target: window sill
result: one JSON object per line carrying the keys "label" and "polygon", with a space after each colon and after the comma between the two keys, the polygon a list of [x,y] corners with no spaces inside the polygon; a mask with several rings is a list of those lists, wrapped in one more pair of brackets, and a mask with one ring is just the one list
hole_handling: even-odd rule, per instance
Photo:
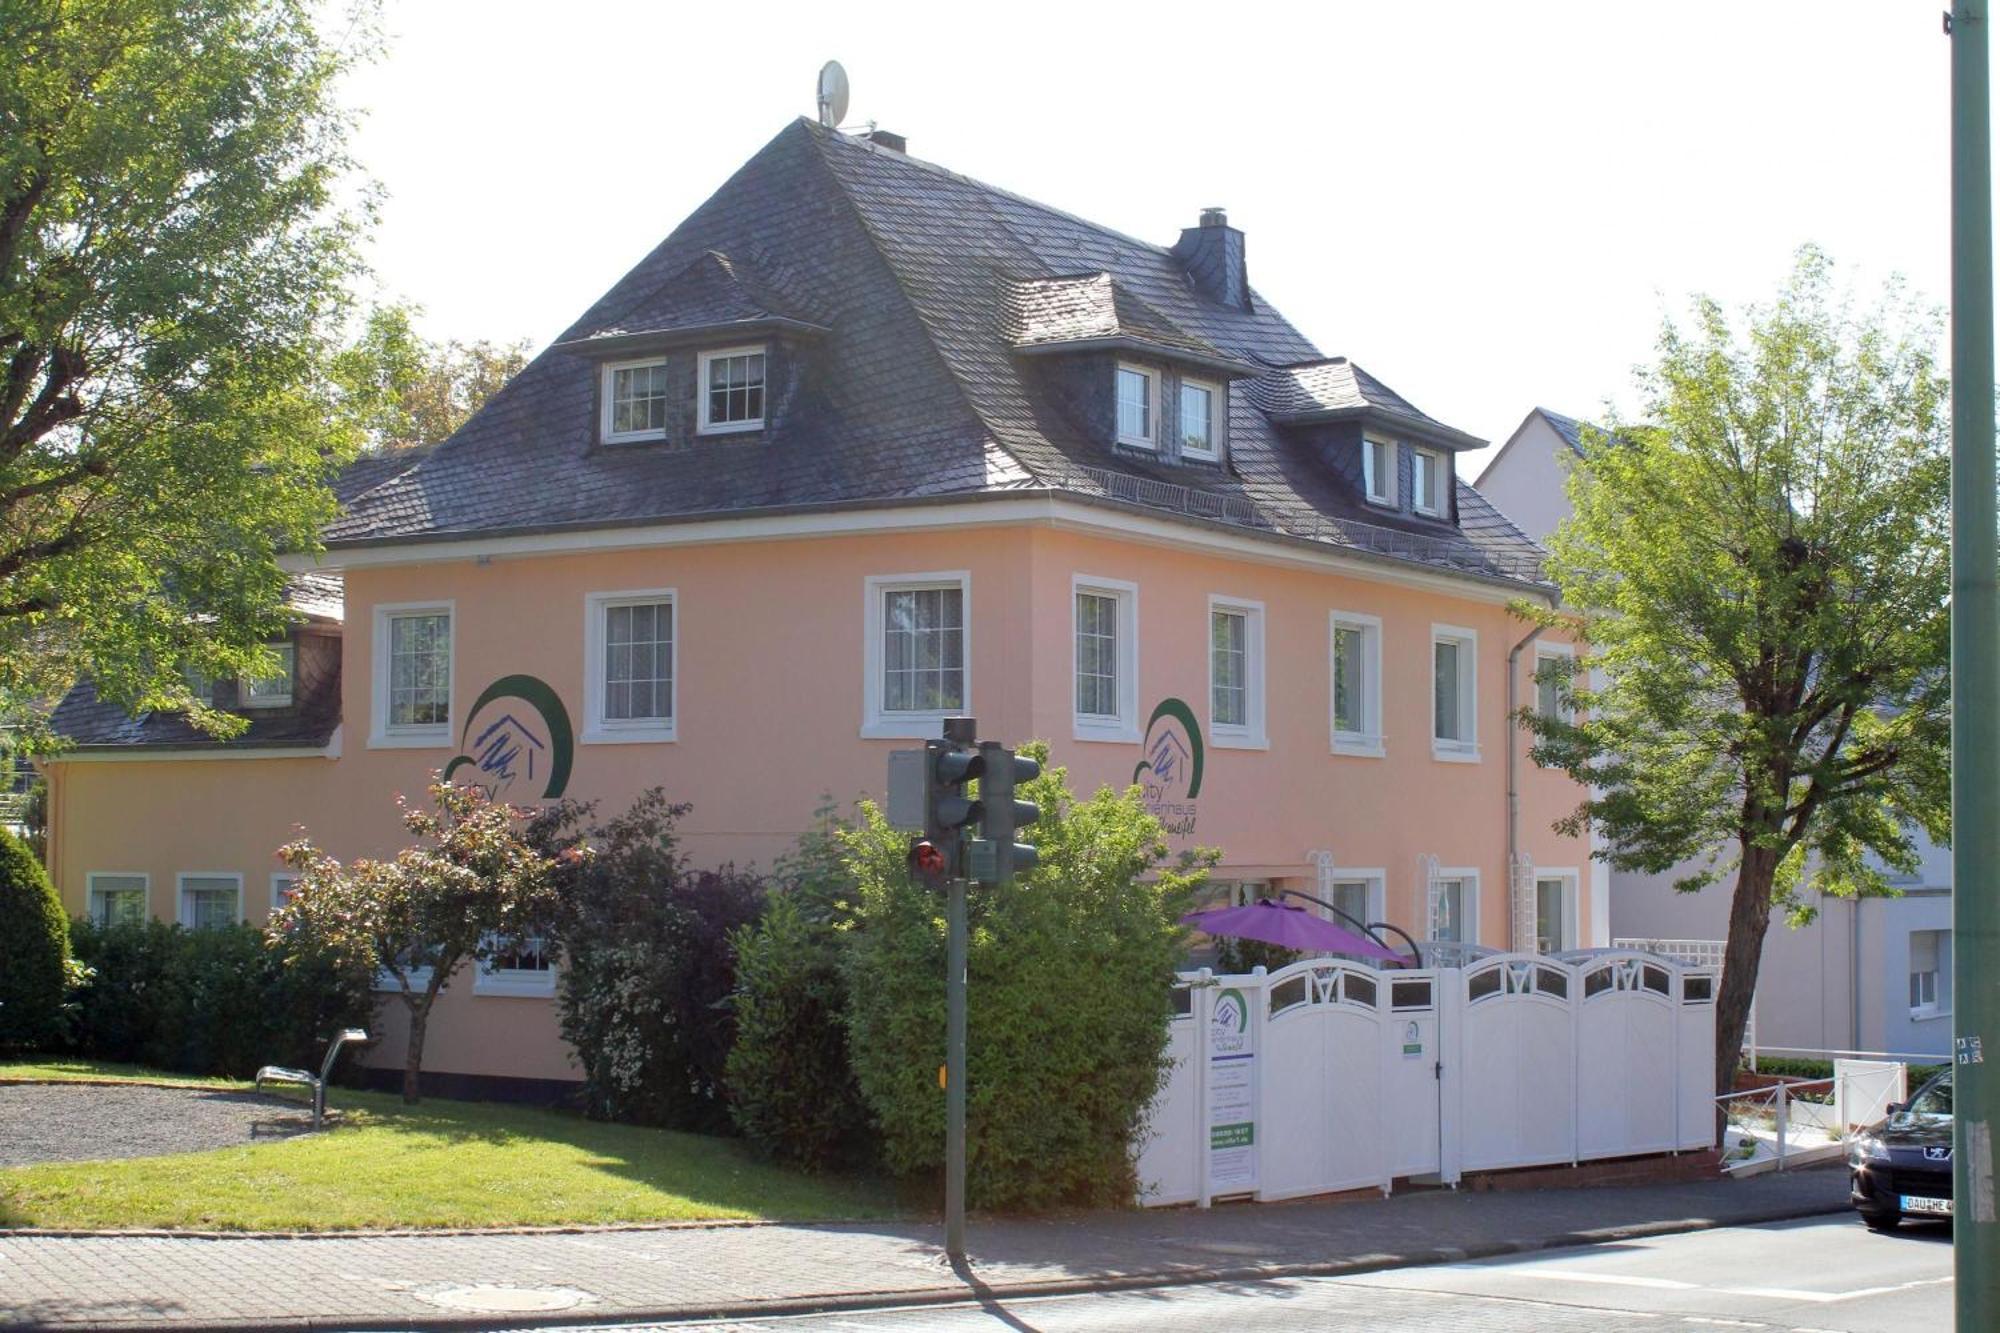
{"label": "window sill", "polygon": [[1130,744],[1140,743],[1144,738],[1135,727],[1122,722],[1100,722],[1078,718],[1073,720],[1073,740],[1080,742],[1092,742]]}
{"label": "window sill", "polygon": [[1952,1018],[1952,1012],[1948,1010],[1933,1009],[1911,1009],[1908,1014],[1911,1022],[1920,1022]]}
{"label": "window sill", "polygon": [[292,698],[288,696],[282,699],[241,700],[238,705],[239,709],[247,711],[262,711],[287,708],[292,706],[293,702]]}
{"label": "window sill", "polygon": [[1399,508],[1395,499],[1391,497],[1365,495],[1364,499],[1367,504],[1375,508],[1398,513]]}
{"label": "window sill", "polygon": [[1480,752],[1476,746],[1464,747],[1433,742],[1433,757],[1435,761],[1448,763],[1475,764],[1481,762]]}
{"label": "window sill", "polygon": [[1331,743],[1331,753],[1339,756],[1373,758],[1386,758],[1386,750],[1384,740],[1378,737],[1354,737],[1336,736]]}
{"label": "window sill", "polygon": [[1115,444],[1154,453],[1158,453],[1158,446],[1155,441],[1142,437],[1132,437],[1120,435],[1115,438]]}
{"label": "window sill", "polygon": [[581,735],[580,744],[620,744],[669,743],[677,740],[677,729],[674,725],[660,726],[641,726],[619,727],[596,724],[586,728]]}
{"label": "window sill", "polygon": [[473,991],[476,996],[486,997],[551,999],[557,994],[554,972],[502,972],[492,973],[481,971],[475,978]]}
{"label": "window sill", "polygon": [[1219,453],[1188,450],[1184,447],[1181,454],[1182,460],[1213,465],[1220,465],[1221,457]]}
{"label": "window sill", "polygon": [[604,434],[599,443],[608,446],[662,442],[668,437],[665,428],[661,430],[619,434]]}
{"label": "window sill", "polygon": [[372,733],[368,741],[368,748],[448,748],[451,744],[451,731],[448,725],[443,727]]}
{"label": "window sill", "polygon": [[761,419],[752,421],[732,422],[717,424],[700,424],[697,429],[697,436],[703,437],[719,435],[747,433],[764,430],[765,422]]}
{"label": "window sill", "polygon": [[1270,747],[1268,737],[1245,730],[1223,731],[1212,726],[1209,741],[1211,747],[1269,751]]}
{"label": "window sill", "polygon": [[933,714],[885,715],[864,719],[860,729],[860,736],[865,739],[936,739],[940,737],[943,722],[948,718],[964,715],[958,712],[942,712]]}

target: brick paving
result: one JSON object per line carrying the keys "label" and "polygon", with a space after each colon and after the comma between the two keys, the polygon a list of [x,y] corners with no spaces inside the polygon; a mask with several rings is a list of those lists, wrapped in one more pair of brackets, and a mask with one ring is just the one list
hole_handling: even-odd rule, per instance
{"label": "brick paving", "polygon": [[[0,1233],[0,1321],[9,1327],[92,1328],[322,1327],[335,1328],[498,1327],[513,1323],[738,1315],[965,1297],[973,1288],[944,1262],[935,1224],[855,1223],[830,1225],[730,1226],[506,1234],[213,1238],[158,1236],[46,1236]],[[1422,1192],[1389,1199],[1107,1213],[1033,1220],[972,1219],[973,1283],[1015,1293],[1394,1266],[1713,1225],[1734,1225],[1834,1210],[1845,1202],[1845,1172],[1810,1170],[1746,1180],[1488,1193]]]}

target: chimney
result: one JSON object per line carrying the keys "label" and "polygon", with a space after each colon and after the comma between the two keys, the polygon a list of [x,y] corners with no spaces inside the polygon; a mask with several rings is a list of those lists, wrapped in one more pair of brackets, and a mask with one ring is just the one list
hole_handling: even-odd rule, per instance
{"label": "chimney", "polygon": [[1247,281],[1244,233],[1228,224],[1226,212],[1221,206],[1202,209],[1198,226],[1184,229],[1172,252],[1182,263],[1196,289],[1210,301],[1245,311],[1251,310],[1250,290]]}
{"label": "chimney", "polygon": [[863,136],[871,145],[907,155],[907,139],[904,135],[878,128],[872,128]]}

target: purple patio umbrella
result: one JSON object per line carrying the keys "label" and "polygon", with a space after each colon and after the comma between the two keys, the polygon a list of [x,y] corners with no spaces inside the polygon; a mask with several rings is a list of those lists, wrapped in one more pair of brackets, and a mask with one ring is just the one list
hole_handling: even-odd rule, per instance
{"label": "purple patio umbrella", "polygon": [[1251,939],[1309,953],[1330,953],[1371,958],[1407,967],[1413,960],[1299,906],[1278,903],[1270,899],[1260,899],[1249,905],[1189,913],[1181,918],[1182,923],[1196,928],[1209,935]]}

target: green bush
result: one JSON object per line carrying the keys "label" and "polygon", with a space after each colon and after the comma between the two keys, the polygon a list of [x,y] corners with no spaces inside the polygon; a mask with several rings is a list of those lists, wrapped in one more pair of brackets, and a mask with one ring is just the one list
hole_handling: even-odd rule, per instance
{"label": "green bush", "polygon": [[[561,1028],[583,1068],[587,1111],[594,1116],[710,1133],[727,1132],[731,1125],[724,1088],[725,1066],[734,1031],[728,1001],[736,979],[731,934],[759,917],[765,894],[763,880],[728,866],[716,871],[692,871],[678,849],[673,824],[689,807],[669,804],[657,787],[641,795],[629,810],[588,835],[593,855],[566,863],[555,878],[560,900],[554,941],[564,959],[558,994]],[[543,847],[569,843],[593,807],[568,802],[544,815],[530,831],[530,840]]]}
{"label": "green bush", "polygon": [[[1044,813],[1028,833],[1041,848],[1039,868],[1003,887],[975,889],[970,907],[968,1059],[968,1192],[979,1207],[1024,1209],[1128,1203],[1135,1193],[1135,1133],[1162,1077],[1170,1016],[1170,988],[1186,935],[1177,922],[1205,873],[1197,856],[1171,864],[1161,828],[1132,789],[1073,800],[1063,771],[1055,768],[1021,789]],[[900,1175],[934,1179],[944,1156],[944,1098],[937,1075],[945,1057],[945,937],[942,900],[907,875],[907,838],[864,802],[861,825],[846,836],[858,889],[859,919],[847,960],[851,1049],[861,1091],[877,1124],[885,1162]]]}
{"label": "green bush", "polygon": [[69,1045],[88,1058],[144,1064],[185,1073],[248,1077],[262,1064],[278,1063],[317,1068],[331,1033],[348,1025],[369,1028],[374,1009],[372,976],[245,925],[193,930],[153,920],[108,925],[74,922],[73,937],[79,958],[94,970],[78,997]]}
{"label": "green bush", "polygon": [[67,921],[59,900],[39,860],[12,834],[0,829],[0,1050],[32,1050],[47,1047],[60,1037],[63,1021],[69,945]]}
{"label": "green bush", "polygon": [[733,1122],[751,1145],[766,1155],[811,1169],[857,1165],[871,1154],[872,1136],[851,1063],[846,1028],[847,998],[841,953],[851,933],[853,884],[843,865],[838,827],[824,810],[818,827],[804,836],[796,854],[778,866],[775,888],[760,921],[737,930],[731,941],[736,958],[735,1035],[725,1070]]}

